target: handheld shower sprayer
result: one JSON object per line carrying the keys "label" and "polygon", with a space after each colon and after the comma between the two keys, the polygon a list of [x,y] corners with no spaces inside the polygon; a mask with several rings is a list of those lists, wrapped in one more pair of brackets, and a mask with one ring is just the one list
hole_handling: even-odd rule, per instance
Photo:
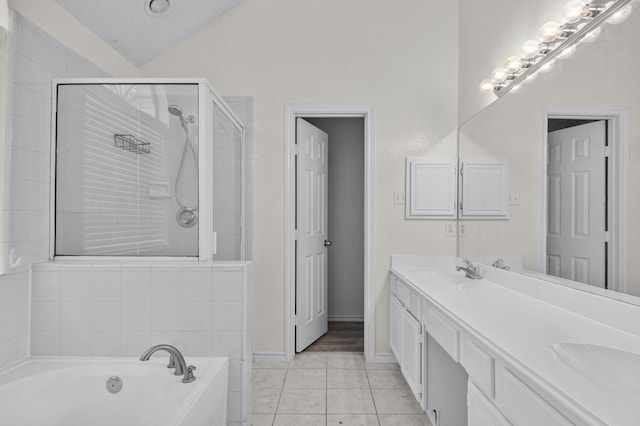
{"label": "handheld shower sprayer", "polygon": [[176,201],[180,207],[176,215],[176,219],[181,226],[188,228],[194,226],[198,220],[197,212],[198,206],[194,207],[190,207],[182,204],[179,198],[179,182],[182,176],[187,150],[191,151],[194,160],[196,172],[198,171],[198,165],[197,156],[191,143],[188,125],[189,124],[195,123],[195,118],[192,114],[185,118],[183,115],[183,109],[176,105],[169,105],[168,108],[169,113],[179,118],[185,133],[185,141],[179,168],[176,176],[175,187],[175,191]]}

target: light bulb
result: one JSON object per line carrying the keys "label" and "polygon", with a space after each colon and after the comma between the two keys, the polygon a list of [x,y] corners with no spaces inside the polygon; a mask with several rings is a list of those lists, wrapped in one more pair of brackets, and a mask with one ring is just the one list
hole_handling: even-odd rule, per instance
{"label": "light bulb", "polygon": [[576,23],[586,17],[589,13],[589,9],[587,5],[584,1],[580,0],[572,0],[564,7],[563,12],[563,16],[564,20],[568,23]]}
{"label": "light bulb", "polygon": [[498,67],[493,70],[491,74],[491,79],[493,83],[500,83],[504,82],[507,78],[508,77],[508,73],[506,69],[501,67]]}
{"label": "light bulb", "polygon": [[509,72],[513,74],[517,72],[522,68],[523,64],[522,58],[516,55],[508,57],[505,61],[504,66],[508,72]]}
{"label": "light bulb", "polygon": [[607,23],[615,25],[621,23],[627,19],[631,13],[632,9],[632,5],[630,2],[629,4],[625,6],[621,9],[616,12],[607,19]]}
{"label": "light bulb", "polygon": [[540,50],[540,46],[538,42],[533,40],[529,40],[524,43],[521,48],[521,54],[524,59],[531,59],[535,57],[539,54]]}
{"label": "light bulb", "polygon": [[548,43],[553,41],[561,35],[561,25],[554,21],[550,21],[546,23],[539,29],[538,34],[540,41]]}
{"label": "light bulb", "polygon": [[489,79],[486,79],[482,80],[479,86],[481,92],[484,93],[488,93],[492,92],[494,87],[494,83]]}

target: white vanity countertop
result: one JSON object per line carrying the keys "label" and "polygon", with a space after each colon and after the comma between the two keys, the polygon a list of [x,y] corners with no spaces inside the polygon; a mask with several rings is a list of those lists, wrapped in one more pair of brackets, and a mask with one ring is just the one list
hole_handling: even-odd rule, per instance
{"label": "white vanity countertop", "polygon": [[[455,271],[456,258],[418,258],[414,256],[393,256],[391,271],[412,285],[429,300],[461,323],[469,330],[490,342],[508,356],[508,360],[569,398],[606,424],[617,425],[640,424],[640,394],[624,392],[614,383],[599,383],[570,367],[556,355],[552,348],[553,343],[577,343],[603,346],[640,354],[640,336],[584,316],[584,307],[576,306],[577,315],[566,302],[559,306],[485,279],[475,280],[465,278],[463,273]],[[636,324],[640,323],[640,307],[619,306],[627,313],[632,313],[626,320]],[[542,283],[533,277],[528,285],[535,286]],[[581,300],[587,297],[598,297],[579,292]],[[635,375],[640,378],[640,371],[629,371],[630,375]],[[613,309],[610,303],[605,309]],[[522,283],[522,276],[518,276],[518,280]]]}

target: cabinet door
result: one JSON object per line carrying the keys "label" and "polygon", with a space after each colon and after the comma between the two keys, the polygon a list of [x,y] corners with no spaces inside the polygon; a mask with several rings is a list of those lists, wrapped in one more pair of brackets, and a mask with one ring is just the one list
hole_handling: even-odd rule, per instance
{"label": "cabinet door", "polygon": [[488,398],[487,399],[471,380],[468,384],[467,402],[468,412],[468,426],[510,426],[510,423],[506,419]]}
{"label": "cabinet door", "polygon": [[418,401],[422,403],[422,364],[423,340],[422,325],[407,311],[403,309],[401,318],[402,324],[402,333],[401,348],[402,356],[401,369],[406,380]]}
{"label": "cabinet door", "polygon": [[395,356],[398,363],[402,363],[401,341],[402,331],[401,314],[404,309],[398,300],[395,295],[390,295],[390,327],[389,331],[390,335],[390,346],[392,351]]}
{"label": "cabinet door", "polygon": [[454,157],[407,157],[406,186],[406,218],[413,219],[456,219],[457,159]]}
{"label": "cabinet door", "polygon": [[484,157],[462,157],[460,161],[460,213],[459,217],[466,219],[508,219],[509,191],[509,174],[508,159],[504,158]]}

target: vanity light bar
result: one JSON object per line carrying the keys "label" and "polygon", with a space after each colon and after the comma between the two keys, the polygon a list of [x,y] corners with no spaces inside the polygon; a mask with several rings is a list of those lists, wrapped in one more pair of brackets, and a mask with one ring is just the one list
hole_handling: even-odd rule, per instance
{"label": "vanity light bar", "polygon": [[550,67],[555,59],[562,58],[562,53],[575,46],[584,38],[598,29],[605,22],[616,24],[622,22],[630,13],[632,0],[619,0],[610,2],[605,5],[601,4],[589,4],[579,0],[572,0],[565,8],[564,18],[567,22],[562,25],[552,21],[546,23],[539,29],[538,36],[540,42],[529,40],[523,44],[520,56],[510,56],[505,62],[504,67],[499,67],[493,70],[490,79],[483,80],[480,84],[480,90],[485,93],[492,92],[499,97],[504,95],[519,85],[546,65]]}

